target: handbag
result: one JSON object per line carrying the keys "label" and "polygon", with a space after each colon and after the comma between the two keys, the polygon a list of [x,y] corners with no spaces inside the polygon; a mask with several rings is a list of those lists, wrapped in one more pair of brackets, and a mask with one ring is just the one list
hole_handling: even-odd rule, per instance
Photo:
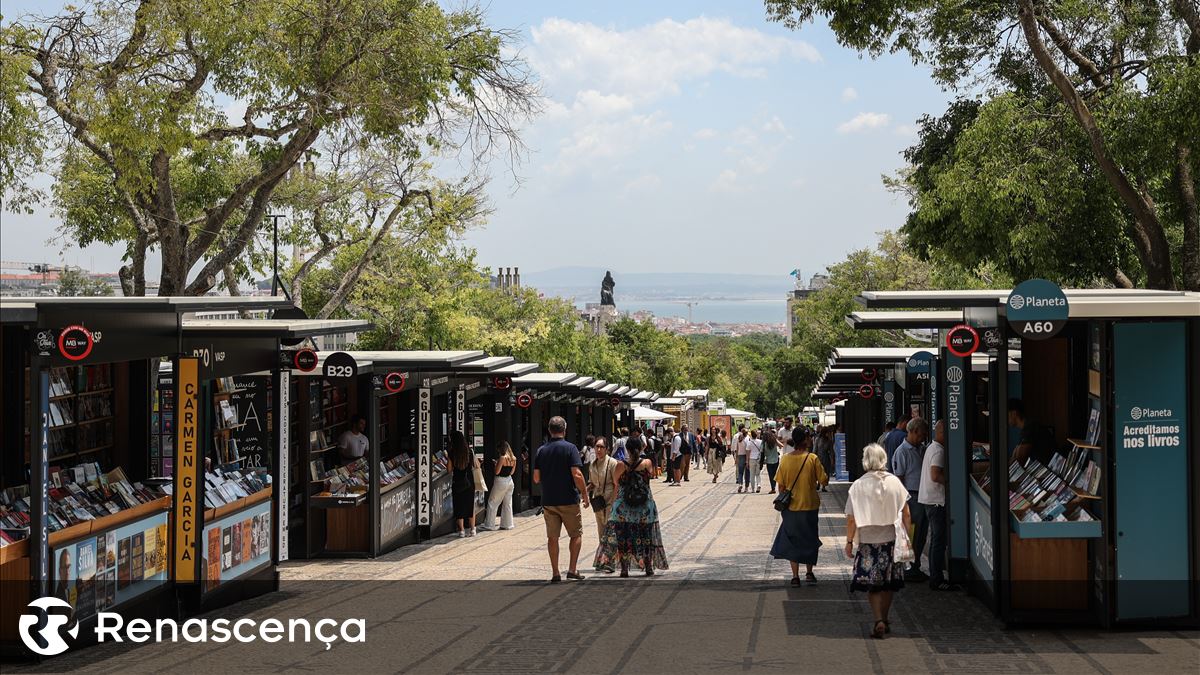
{"label": "handbag", "polygon": [[472,464],[472,471],[475,488],[475,492],[486,493],[488,490],[483,472],[480,466],[477,457]]}
{"label": "handbag", "polygon": [[915,561],[915,555],[908,531],[903,522],[902,511],[897,514],[894,524],[895,534],[895,541],[893,551],[893,563],[906,563]]}
{"label": "handbag", "polygon": [[[589,497],[592,510],[598,513],[603,511],[608,505],[606,500],[602,493],[600,494],[593,495]],[[608,467],[606,466],[605,475],[604,473],[605,479],[601,485],[607,484],[609,473]]]}
{"label": "handbag", "polygon": [[782,512],[789,509],[791,500],[792,500],[793,488],[806,467],[811,454],[811,452],[805,459],[800,470],[799,470],[790,487],[786,490],[781,490],[776,496],[773,501],[773,505],[776,510]]}

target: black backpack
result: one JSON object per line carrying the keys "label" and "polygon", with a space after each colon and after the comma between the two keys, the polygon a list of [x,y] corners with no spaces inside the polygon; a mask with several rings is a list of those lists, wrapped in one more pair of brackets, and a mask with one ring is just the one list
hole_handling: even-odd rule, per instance
{"label": "black backpack", "polygon": [[643,458],[637,458],[633,463],[627,463],[627,472],[622,479],[624,483],[623,490],[623,498],[625,503],[634,507],[640,507],[646,504],[649,499],[649,487],[648,480],[643,476],[637,474],[636,468]]}

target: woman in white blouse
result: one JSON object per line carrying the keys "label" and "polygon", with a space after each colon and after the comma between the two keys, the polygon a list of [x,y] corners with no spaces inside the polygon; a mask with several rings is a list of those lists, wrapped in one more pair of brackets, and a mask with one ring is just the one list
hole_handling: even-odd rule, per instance
{"label": "woman in white blouse", "polygon": [[863,449],[863,466],[865,473],[852,484],[846,504],[847,538],[845,554],[854,561],[851,589],[866,592],[874,614],[873,638],[880,639],[891,630],[888,619],[894,593],[904,587],[904,563],[895,561],[895,547],[898,526],[906,534],[912,522],[908,506],[908,493],[900,479],[886,470],[887,458],[885,450],[874,442]]}

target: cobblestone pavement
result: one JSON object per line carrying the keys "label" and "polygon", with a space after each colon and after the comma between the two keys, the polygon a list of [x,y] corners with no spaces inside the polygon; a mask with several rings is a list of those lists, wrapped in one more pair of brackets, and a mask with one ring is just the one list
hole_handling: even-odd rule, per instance
{"label": "cobblestone pavement", "polygon": [[766,555],[779,520],[768,494],[738,495],[728,472],[715,486],[702,474],[680,488],[654,483],[671,570],[655,577],[623,579],[590,571],[591,553],[597,540],[594,518],[585,513],[585,581],[550,586],[542,518],[523,513],[513,531],[481,533],[473,538],[445,537],[373,560],[288,562],[284,565],[282,590],[212,613],[208,617],[367,619],[366,643],[250,644],[101,644],[19,670],[85,670],[95,672],[463,672],[696,673],[701,672],[1096,673],[1200,671],[1200,632],[1104,632],[1077,629],[1005,630],[979,601],[960,593],[935,593],[918,584],[901,592],[893,609],[893,635],[884,641],[869,640],[870,612],[863,595],[848,593],[848,563],[843,556],[845,485],[824,494],[820,525],[824,542],[815,586],[790,589],[788,565]]}

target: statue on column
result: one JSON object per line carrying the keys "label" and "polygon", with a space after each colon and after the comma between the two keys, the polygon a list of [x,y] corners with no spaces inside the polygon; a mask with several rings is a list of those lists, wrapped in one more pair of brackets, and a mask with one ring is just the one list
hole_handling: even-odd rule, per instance
{"label": "statue on column", "polygon": [[611,274],[611,271],[607,271],[604,280],[602,281],[601,296],[601,306],[615,306],[613,295],[613,290],[615,286],[615,282]]}

